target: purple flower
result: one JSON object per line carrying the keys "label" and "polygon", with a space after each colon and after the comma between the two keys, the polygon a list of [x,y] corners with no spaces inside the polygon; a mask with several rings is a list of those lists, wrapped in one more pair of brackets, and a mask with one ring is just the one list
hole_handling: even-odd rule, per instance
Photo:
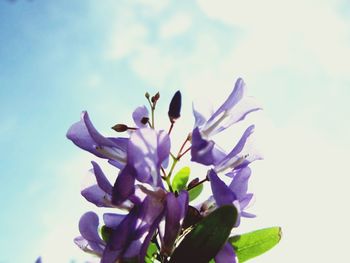
{"label": "purple flower", "polygon": [[201,135],[198,128],[194,128],[192,135],[192,146],[191,150],[192,158],[191,160],[206,165],[214,165],[215,172],[220,172],[229,169],[234,169],[238,167],[246,166],[253,161],[260,158],[260,156],[254,154],[250,155],[242,154],[249,136],[253,133],[254,129],[254,125],[251,125],[246,129],[241,138],[233,149],[227,154],[217,146],[213,140],[205,140]]}
{"label": "purple flower", "polygon": [[144,127],[148,124],[149,114],[148,109],[144,106],[139,106],[139,107],[135,109],[132,115],[134,121],[136,126],[140,128]]}
{"label": "purple flower", "polygon": [[106,244],[98,234],[99,220],[98,216],[93,212],[86,212],[81,218],[79,222],[79,229],[81,236],[74,239],[74,242],[84,251],[101,257]]}
{"label": "purple flower", "polygon": [[162,239],[162,252],[166,255],[170,256],[173,251],[175,241],[177,237],[180,232],[183,221],[187,212],[188,204],[189,200],[188,191],[181,191],[177,198],[173,193],[167,193],[166,204],[166,210],[165,227],[164,236]]}
{"label": "purple flower", "polygon": [[237,227],[240,223],[240,217],[254,217],[256,216],[246,212],[244,210],[249,204],[252,199],[253,194],[247,193],[248,185],[248,181],[251,174],[251,171],[249,167],[245,167],[234,173],[232,181],[228,187],[217,175],[216,173],[212,168],[209,172],[208,177],[209,178],[214,200],[215,200],[216,206],[220,207],[221,206],[231,204],[235,205],[239,213],[237,222],[236,223]]}
{"label": "purple flower", "polygon": [[232,92],[225,102],[216,110],[208,120],[193,108],[193,112],[195,117],[195,127],[192,133],[192,137],[191,160],[206,165],[218,165],[222,168],[227,168],[235,162],[236,155],[241,152],[247,139],[251,133],[254,127],[250,126],[243,135],[240,141],[232,151],[228,155],[216,145],[216,143],[210,138],[214,135],[224,130],[237,122],[242,121],[249,113],[261,109],[254,103],[250,102],[250,98],[245,96],[246,90],[245,85],[242,79],[238,79]]}
{"label": "purple flower", "polygon": [[131,134],[127,147],[127,164],[120,173],[113,187],[113,203],[118,204],[126,200],[129,196],[133,194],[135,189],[134,185],[136,180],[142,183],[148,184],[154,187],[159,187],[164,188],[160,173],[162,163],[165,168],[170,152],[170,141],[169,137],[165,131],[156,132],[156,131],[150,128],[140,128]]}
{"label": "purple flower", "polygon": [[[240,224],[241,217],[255,217],[246,210],[254,195],[248,192],[248,183],[251,173],[248,165],[261,157],[248,153],[249,139],[254,130],[254,124],[248,127],[231,151],[226,152],[218,146],[212,137],[244,119],[249,113],[261,109],[247,97],[245,85],[242,79],[238,79],[232,92],[223,104],[207,118],[193,108],[195,126],[181,147],[177,156],[172,155],[173,162],[170,170],[166,170],[169,161],[171,142],[169,136],[176,120],[180,117],[181,105],[181,92],[176,92],[170,104],[168,114],[171,122],[169,132],[155,130],[150,123],[148,110],[144,105],[135,109],[132,116],[136,126],[131,127],[125,124],[117,124],[112,128],[118,132],[125,132],[130,138],[119,138],[105,137],[96,130],[86,111],[82,113],[81,120],[71,126],[66,136],[79,147],[103,159],[107,159],[110,164],[118,168],[116,176],[111,183],[100,167],[96,162],[92,162],[92,172],[96,180],[94,184],[83,189],[81,193],[85,199],[99,207],[124,209],[128,213],[103,213],[104,224],[99,235],[99,217],[93,212],[84,213],[79,222],[79,230],[81,235],[74,240],[81,249],[100,258],[102,263],[110,263],[131,261],[144,262],[147,250],[151,241],[157,244],[157,260],[166,261],[173,255],[176,243],[180,241],[179,235],[191,230],[190,226],[219,207],[232,204],[237,208],[238,214],[235,226]],[[192,207],[194,220],[187,211],[189,206],[189,189],[198,185],[187,186],[188,175],[176,175],[172,183],[171,178],[175,165],[191,148],[191,160],[204,165],[211,166],[206,178],[202,180],[197,179],[196,184],[201,184],[209,180],[213,196],[199,206],[199,211]],[[238,262],[236,254],[231,244],[227,242],[215,256],[211,255],[217,263]],[[156,104],[160,97],[158,92],[151,100],[147,92],[146,97],[152,110],[151,123],[154,124],[154,112]],[[222,172],[231,180],[227,185],[218,175]],[[175,189],[174,185],[179,184],[177,180],[181,180],[181,188]],[[192,144],[190,148],[184,149],[190,139]],[[183,225],[184,217],[191,219]],[[168,187],[164,187],[163,180]]]}
{"label": "purple flower", "polygon": [[206,137],[210,137],[224,130],[229,127],[233,124],[243,120],[249,113],[262,109],[258,107],[251,97],[246,97],[246,86],[243,80],[240,77],[236,82],[233,90],[229,96],[223,104],[212,114],[208,120],[204,116],[198,112],[193,108],[193,111],[195,119],[195,127],[199,127],[202,134]]}
{"label": "purple flower", "polygon": [[86,111],[83,111],[81,115],[81,120],[71,126],[67,133],[67,138],[71,140],[74,144],[83,149],[90,152],[98,157],[107,159],[111,160],[114,165],[118,167],[123,167],[126,162],[126,152],[127,138],[108,138],[103,136],[96,130],[91,121]]}
{"label": "purple flower", "polygon": [[118,216],[109,214],[104,217],[105,222],[107,226],[112,228],[111,236],[103,253],[102,260],[101,262],[109,263],[113,263],[120,259],[125,259],[138,258],[139,262],[143,262],[150,241],[160,221],[164,215],[165,209],[165,204],[166,192],[162,191],[147,196],[139,206],[134,206],[127,216],[123,217],[119,215]]}
{"label": "purple flower", "polygon": [[166,166],[170,151],[170,140],[168,134],[164,131],[160,131],[158,132],[150,128],[143,128],[137,130],[130,136],[130,140],[128,146],[127,152],[128,156],[128,164],[133,166],[136,172],[136,179],[141,182],[149,184],[155,186],[162,186],[162,182],[160,174],[161,165]]}

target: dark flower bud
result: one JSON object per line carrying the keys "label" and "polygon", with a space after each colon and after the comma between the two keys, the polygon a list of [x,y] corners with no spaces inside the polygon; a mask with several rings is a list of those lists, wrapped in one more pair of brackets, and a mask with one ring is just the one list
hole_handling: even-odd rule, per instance
{"label": "dark flower bud", "polygon": [[150,94],[147,92],[146,91],[145,96],[148,100],[150,98]]}
{"label": "dark flower bud", "polygon": [[115,125],[111,128],[117,132],[123,132],[127,130],[128,130],[128,126],[124,124],[117,124]]}
{"label": "dark flower bud", "polygon": [[190,189],[197,185],[199,181],[199,178],[198,177],[194,179],[188,184],[187,189]]}
{"label": "dark flower bud", "polygon": [[170,122],[175,122],[176,119],[180,118],[181,106],[181,92],[178,90],[174,95],[172,99],[171,100],[169,107],[168,115],[170,120]]}
{"label": "dark flower bud", "polygon": [[151,99],[152,103],[154,103],[154,104],[158,101],[160,97],[160,93],[158,91]]}
{"label": "dark flower bud", "polygon": [[149,122],[149,118],[148,117],[144,117],[141,119],[141,123],[145,125]]}
{"label": "dark flower bud", "polygon": [[179,91],[177,91],[174,95],[170,103],[169,108],[168,114],[169,118],[172,123],[177,119],[180,117],[181,107],[181,92]]}

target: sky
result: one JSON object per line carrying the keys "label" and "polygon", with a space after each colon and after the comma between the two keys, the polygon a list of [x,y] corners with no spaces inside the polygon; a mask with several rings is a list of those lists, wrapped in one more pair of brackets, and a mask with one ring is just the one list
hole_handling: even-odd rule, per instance
{"label": "sky", "polygon": [[90,258],[74,246],[72,239],[79,234],[77,225],[80,217],[85,211],[98,209],[83,200],[80,194],[81,186],[89,176],[90,162],[95,157],[76,148],[65,136],[70,125],[79,120],[81,111],[87,109],[95,125],[103,134],[111,136],[116,134],[109,128],[115,124],[131,122],[131,114],[134,108],[145,103],[144,92],[160,92],[161,98],[156,116],[160,127],[167,129],[166,110],[171,97],[176,90],[181,90],[183,97],[183,115],[174,131],[173,145],[177,146],[193,125],[192,102],[201,109],[210,111],[219,105],[231,91],[236,78],[243,77],[247,85],[249,95],[254,96],[264,109],[219,138],[223,146],[232,147],[244,125],[255,122],[254,146],[264,155],[264,160],[254,163],[250,189],[257,197],[250,211],[258,215],[256,219],[243,221],[239,232],[251,231],[259,228],[278,225],[283,229],[283,239],[276,248],[251,262],[263,263],[286,262],[345,262],[348,242],[350,214],[348,207],[350,175],[347,168],[350,142],[349,104],[350,98],[350,3],[341,0],[249,1],[226,0],[160,1],[153,0],[117,1],[70,0],[54,1],[25,0],[11,1],[0,0],[0,143],[2,150],[0,154],[1,179],[0,204],[2,211],[0,217],[0,262],[33,262],[40,254],[45,262],[84,262]]}

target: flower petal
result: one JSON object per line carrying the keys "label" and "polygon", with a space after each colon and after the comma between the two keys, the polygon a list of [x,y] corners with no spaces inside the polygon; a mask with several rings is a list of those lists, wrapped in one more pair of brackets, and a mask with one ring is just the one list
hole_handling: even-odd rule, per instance
{"label": "flower petal", "polygon": [[114,147],[116,146],[113,141],[107,138],[100,134],[97,130],[93,125],[91,121],[87,112],[83,110],[82,114],[82,118],[91,137],[98,145],[108,146],[110,147]]}
{"label": "flower petal", "polygon": [[111,196],[109,195],[104,191],[97,185],[93,185],[91,186],[86,188],[81,191],[81,195],[88,201],[94,204],[99,207],[111,207]]}
{"label": "flower petal", "polygon": [[235,252],[231,244],[227,242],[215,257],[215,262],[218,263],[234,263],[238,262]]}
{"label": "flower petal", "polygon": [[136,178],[141,182],[148,183],[154,186],[164,187],[160,176],[160,167],[163,161],[169,156],[170,150],[170,140],[168,135],[164,131],[160,131],[158,134],[155,130],[148,128],[143,128],[136,131],[131,135],[128,147],[128,163],[134,167],[136,172]]}
{"label": "flower petal", "polygon": [[130,212],[120,223],[117,228],[113,229],[109,240],[102,256],[101,263],[114,263],[120,258],[122,253],[127,247],[130,241],[130,237],[135,229],[136,224],[139,213],[138,207],[134,207]]}
{"label": "flower petal", "polygon": [[124,167],[124,168],[119,174],[117,178],[113,187],[112,196],[112,200],[113,204],[118,205],[119,205],[129,198],[128,197],[132,195],[135,191],[135,175],[136,171],[135,170],[132,166],[128,165]]}
{"label": "flower petal", "polygon": [[166,212],[165,231],[163,241],[162,252],[169,256],[171,255],[173,247],[173,245],[180,230],[181,224],[180,226],[181,214],[181,208],[180,204],[178,200],[173,193],[168,193],[166,199]]}
{"label": "flower petal", "polygon": [[137,127],[144,127],[148,124],[142,123],[142,121],[143,118],[148,118],[149,114],[147,107],[143,105],[144,106],[140,106],[135,109],[132,115],[134,121]]}
{"label": "flower petal", "polygon": [[183,190],[183,192],[182,190],[177,198],[180,205],[181,212],[180,213],[181,217],[180,215],[181,225],[187,213],[189,202],[189,196],[188,191]]}
{"label": "flower petal", "polygon": [[81,218],[79,222],[79,230],[83,238],[87,240],[89,242],[93,242],[101,244],[104,244],[104,242],[101,238],[98,233],[99,219],[97,215],[93,212],[86,212]]}
{"label": "flower petal", "polygon": [[66,137],[72,141],[75,145],[95,155],[101,158],[105,158],[105,156],[97,151],[96,148],[96,143],[91,136],[85,124],[83,119],[78,122],[74,123],[69,129],[66,135]]}
{"label": "flower petal", "polygon": [[191,161],[197,162],[206,165],[211,165],[216,163],[223,159],[226,155],[226,154],[215,145],[214,141],[210,140],[210,141],[203,139],[199,131],[198,127],[193,130],[192,135],[191,157]]}
{"label": "flower petal", "polygon": [[253,133],[255,127],[256,126],[252,125],[246,129],[241,138],[234,148],[232,149],[230,153],[227,154],[225,158],[224,158],[216,165],[215,169],[217,172],[222,171],[230,167],[236,163],[243,156],[238,156],[238,155],[243,149],[249,136]]}
{"label": "flower petal", "polygon": [[93,168],[94,174],[96,178],[97,183],[100,188],[107,193],[111,195],[112,193],[112,186],[108,179],[106,177],[99,165],[96,162],[92,161]]}
{"label": "flower petal", "polygon": [[195,118],[195,122],[194,127],[199,127],[205,124],[206,120],[206,118],[199,112],[195,109],[194,104],[192,104],[192,108],[193,114]]}
{"label": "flower petal", "polygon": [[126,159],[125,149],[123,149],[124,143],[123,139],[119,140],[119,143],[115,140],[110,139],[103,136],[96,130],[91,121],[86,111],[83,111],[81,115],[81,120],[71,126],[67,133],[67,138],[71,140],[74,144],[83,149],[92,153],[100,158],[113,159],[123,163]]}
{"label": "flower petal", "polygon": [[103,219],[106,226],[112,228],[117,228],[124,219],[125,219],[126,215],[122,214],[108,213],[104,213],[103,215]]}
{"label": "flower petal", "polygon": [[244,95],[246,88],[243,79],[239,78],[238,78],[236,82],[233,90],[229,96],[226,100],[219,108],[210,118],[208,121],[208,123],[212,122],[218,116],[222,113],[230,110],[241,100]]}
{"label": "flower petal", "polygon": [[254,195],[251,193],[247,193],[249,194],[245,194],[243,198],[239,199],[241,209],[243,210],[244,209],[250,204],[252,200]]}
{"label": "flower petal", "polygon": [[248,187],[248,183],[251,173],[251,169],[248,167],[246,167],[239,170],[238,171],[232,180],[231,184],[229,186],[230,189],[235,193],[236,197],[240,200],[244,198],[247,192]]}
{"label": "flower petal", "polygon": [[242,212],[241,213],[242,218],[243,217],[250,218],[254,218],[257,216],[255,215],[244,211]]}
{"label": "flower petal", "polygon": [[220,179],[219,178],[213,169],[212,168],[209,172],[208,177],[210,181],[211,187],[215,201],[219,207],[220,206],[230,204],[231,204],[237,199],[235,195],[227,185]]}

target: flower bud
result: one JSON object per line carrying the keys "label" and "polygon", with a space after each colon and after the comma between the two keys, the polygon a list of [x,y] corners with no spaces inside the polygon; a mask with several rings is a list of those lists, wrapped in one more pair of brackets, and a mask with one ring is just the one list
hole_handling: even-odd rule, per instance
{"label": "flower bud", "polygon": [[141,119],[141,123],[145,125],[149,122],[149,118],[148,117],[144,117]]}
{"label": "flower bud", "polygon": [[170,121],[170,122],[174,123],[173,122],[180,117],[181,107],[181,103],[182,99],[181,96],[181,92],[179,91],[177,91],[174,95],[170,103],[169,108],[168,114]]}
{"label": "flower bud", "polygon": [[188,184],[187,189],[190,189],[193,188],[197,183],[198,185],[199,179],[198,177],[194,179]]}
{"label": "flower bud", "polygon": [[128,126],[124,124],[117,124],[115,125],[111,128],[117,132],[123,132],[127,130],[128,130]]}
{"label": "flower bud", "polygon": [[160,93],[158,91],[151,99],[152,103],[154,103],[154,104],[158,101],[160,97]]}

